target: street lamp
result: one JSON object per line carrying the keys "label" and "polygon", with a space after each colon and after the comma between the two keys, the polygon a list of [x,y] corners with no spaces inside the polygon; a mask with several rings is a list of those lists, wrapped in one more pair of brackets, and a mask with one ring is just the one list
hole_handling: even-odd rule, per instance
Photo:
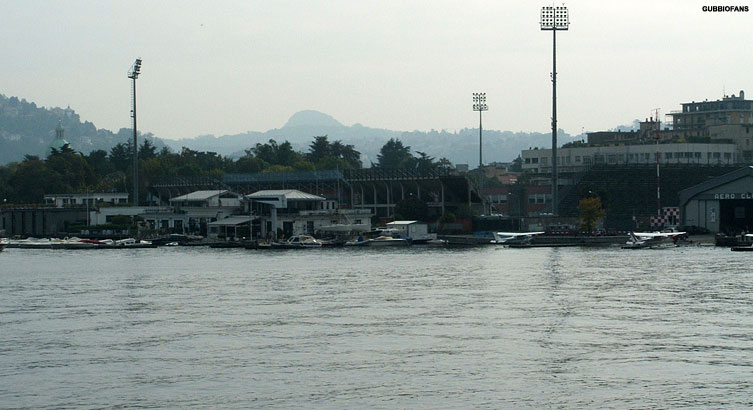
{"label": "street lamp", "polygon": [[486,103],[486,93],[473,93],[473,110],[479,112],[479,170],[480,174],[479,183],[479,195],[481,199],[484,214],[486,212],[483,190],[483,184],[484,174],[482,166],[483,166],[482,147],[482,112],[488,110],[488,107]]}
{"label": "street lamp", "polygon": [[556,217],[558,214],[557,193],[558,189],[557,162],[557,146],[556,83],[556,32],[562,30],[568,30],[569,24],[569,17],[567,8],[563,6],[552,7],[548,6],[541,8],[541,17],[540,22],[541,30],[550,30],[553,34],[553,68],[551,76],[553,86],[552,99],[552,214]]}
{"label": "street lamp", "polygon": [[137,207],[139,203],[138,182],[138,154],[137,131],[136,100],[136,80],[139,75],[142,62],[141,58],[137,58],[128,73],[128,78],[133,79],[132,99],[133,107],[131,113],[133,120],[133,187],[134,185],[133,194],[133,202]]}

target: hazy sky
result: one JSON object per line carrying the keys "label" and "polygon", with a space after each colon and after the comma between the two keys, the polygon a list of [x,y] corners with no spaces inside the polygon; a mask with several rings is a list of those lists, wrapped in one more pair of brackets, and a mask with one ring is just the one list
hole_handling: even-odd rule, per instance
{"label": "hazy sky", "polygon": [[[24,98],[45,107],[70,105],[86,120],[113,131],[130,126],[131,83],[126,74],[137,56],[143,59],[142,74],[137,81],[139,130],[172,139],[207,134],[222,135],[281,127],[296,111],[311,109],[327,113],[346,125],[356,124],[402,131],[478,127],[478,113],[472,111],[472,92],[487,92],[489,110],[484,116],[484,129],[549,132],[551,109],[552,34],[539,29],[540,6],[552,3],[522,1],[360,0],[126,1],[113,0],[71,1],[0,0],[1,35],[0,93]],[[646,0],[619,1],[576,0],[565,3],[570,12],[571,30],[557,34],[559,127],[571,133],[609,128],[651,115],[656,107],[663,113],[679,109],[682,102],[717,99],[743,89],[753,98],[753,5],[748,13],[703,13],[703,5],[746,4],[750,1]]]}

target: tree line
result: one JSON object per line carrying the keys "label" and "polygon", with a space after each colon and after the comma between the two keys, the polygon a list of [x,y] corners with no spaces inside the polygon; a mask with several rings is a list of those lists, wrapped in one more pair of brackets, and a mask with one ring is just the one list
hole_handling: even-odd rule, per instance
{"label": "tree line", "polygon": [[[180,152],[173,152],[167,147],[158,150],[151,140],[145,138],[138,150],[138,161],[140,185],[145,188],[150,179],[164,177],[188,177],[203,176],[219,178],[226,173],[247,173],[350,169],[362,169],[361,153],[352,145],[344,144],[339,140],[331,141],[325,136],[315,136],[307,152],[295,151],[289,141],[279,143],[272,139],[265,143],[259,143],[246,150],[242,157],[235,159],[208,151],[196,151],[183,147]],[[108,152],[104,150],[95,150],[86,155],[73,150],[67,145],[59,150],[54,149],[44,158],[33,155],[26,155],[23,161],[0,166],[0,201],[11,204],[28,204],[41,203],[45,194],[100,192],[128,192],[132,189],[133,161],[133,151],[131,142],[115,144]],[[412,153],[410,148],[397,139],[390,139],[381,149],[376,163],[370,163],[371,167],[384,168],[407,168],[425,171],[453,166],[446,158],[437,160],[423,152]]]}

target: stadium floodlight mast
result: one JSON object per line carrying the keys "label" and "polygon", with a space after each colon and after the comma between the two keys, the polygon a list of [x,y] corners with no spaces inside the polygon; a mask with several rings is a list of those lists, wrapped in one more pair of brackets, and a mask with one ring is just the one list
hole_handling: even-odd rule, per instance
{"label": "stadium floodlight mast", "polygon": [[483,213],[487,212],[486,209],[483,193],[483,181],[485,174],[483,171],[482,142],[482,112],[488,110],[488,107],[486,103],[486,93],[473,93],[473,110],[479,112],[479,170],[480,174],[479,181],[479,197],[481,198]]}
{"label": "stadium floodlight mast", "polygon": [[568,30],[569,26],[569,16],[567,8],[563,6],[546,6],[541,8],[541,18],[540,22],[541,30],[550,30],[553,34],[553,67],[551,77],[553,86],[552,97],[552,213],[554,216],[558,215],[558,211],[557,194],[558,190],[557,151],[557,124],[556,83],[556,32],[562,30]]}
{"label": "stadium floodlight mast", "polygon": [[141,58],[137,58],[128,73],[128,78],[133,79],[132,99],[133,107],[132,105],[131,115],[133,119],[133,201],[132,201],[135,206],[139,206],[138,177],[138,154],[137,131],[136,100],[136,80],[139,75],[142,62]]}

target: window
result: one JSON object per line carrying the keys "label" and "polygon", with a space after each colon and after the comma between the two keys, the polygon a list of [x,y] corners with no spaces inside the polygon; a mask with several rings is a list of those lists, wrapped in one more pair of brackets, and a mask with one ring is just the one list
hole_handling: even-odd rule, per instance
{"label": "window", "polygon": [[546,157],[542,157],[540,160],[541,165],[544,166],[548,165],[548,158]]}
{"label": "window", "polygon": [[613,164],[616,163],[617,159],[617,157],[615,154],[611,154],[607,156],[607,160],[609,164]]}
{"label": "window", "polygon": [[720,156],[720,152],[714,152],[713,155],[714,158],[720,158],[721,154]]}
{"label": "window", "polygon": [[673,155],[674,154],[670,152],[666,152],[665,155],[665,159],[672,159]]}
{"label": "window", "polygon": [[701,158],[701,154],[700,152],[696,152],[695,151],[694,156],[696,159],[700,159]]}
{"label": "window", "polygon": [[724,158],[726,159],[730,159],[732,157],[731,153],[727,152],[724,153]]}
{"label": "window", "polygon": [[579,156],[575,156],[575,163],[580,163],[581,161],[581,157]]}

